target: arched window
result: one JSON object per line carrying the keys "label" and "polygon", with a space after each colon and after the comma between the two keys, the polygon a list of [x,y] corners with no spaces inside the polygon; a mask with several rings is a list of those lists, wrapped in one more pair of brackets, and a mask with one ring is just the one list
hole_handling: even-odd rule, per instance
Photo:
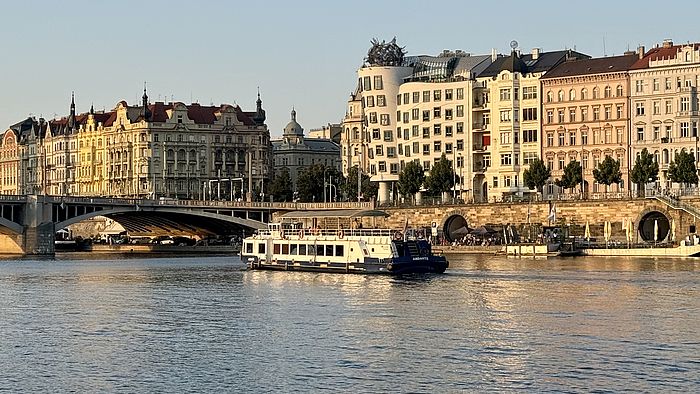
{"label": "arched window", "polygon": [[599,91],[598,87],[595,87],[593,90],[593,97],[591,98],[595,99],[598,99],[599,97]]}
{"label": "arched window", "polygon": [[571,101],[575,100],[575,91],[574,89],[570,89],[569,94],[569,100]]}
{"label": "arched window", "polygon": [[604,97],[606,98],[610,98],[611,96],[611,88],[610,86],[606,86],[604,90]]}
{"label": "arched window", "polygon": [[551,91],[548,91],[547,94],[547,102],[552,102],[553,99],[553,95]]}
{"label": "arched window", "polygon": [[617,97],[622,97],[623,95],[623,89],[621,85],[618,85],[616,89],[616,93]]}
{"label": "arched window", "polygon": [[560,102],[564,100],[564,92],[561,90],[559,90],[558,95],[558,101],[560,101]]}
{"label": "arched window", "polygon": [[584,87],[581,91],[581,100],[586,100],[588,98],[587,93],[587,89],[585,88]]}

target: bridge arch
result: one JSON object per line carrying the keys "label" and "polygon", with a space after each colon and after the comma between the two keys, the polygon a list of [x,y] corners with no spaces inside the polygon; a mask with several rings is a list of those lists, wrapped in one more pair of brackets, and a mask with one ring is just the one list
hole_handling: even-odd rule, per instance
{"label": "bridge arch", "polygon": [[264,223],[258,221],[204,211],[175,209],[176,208],[161,208],[155,209],[148,207],[143,208],[129,207],[117,207],[87,213],[73,217],[57,223],[55,227],[57,230],[97,216],[104,216],[114,220],[119,223],[129,231],[137,233],[148,232],[147,228],[158,228],[165,232],[169,229],[193,233],[217,233],[217,230],[238,228],[242,227],[252,230],[263,229],[267,227]]}
{"label": "bridge arch", "polygon": [[453,242],[467,234],[468,230],[468,224],[467,213],[460,210],[454,210],[446,213],[446,214],[441,221],[440,226],[446,239],[450,242]]}
{"label": "bridge arch", "polygon": [[22,234],[23,232],[23,226],[19,224],[4,218],[0,217],[0,233],[5,233],[5,229],[9,230],[11,233],[16,234]]}

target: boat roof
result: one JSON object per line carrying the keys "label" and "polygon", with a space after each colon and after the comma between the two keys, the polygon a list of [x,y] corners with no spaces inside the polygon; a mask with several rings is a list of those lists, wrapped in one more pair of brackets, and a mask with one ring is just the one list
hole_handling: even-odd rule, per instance
{"label": "boat roof", "polygon": [[324,210],[302,211],[295,211],[287,213],[281,216],[281,218],[286,219],[320,218],[327,218],[331,217],[340,218],[373,217],[386,217],[390,216],[386,212],[379,210],[346,209],[344,210]]}

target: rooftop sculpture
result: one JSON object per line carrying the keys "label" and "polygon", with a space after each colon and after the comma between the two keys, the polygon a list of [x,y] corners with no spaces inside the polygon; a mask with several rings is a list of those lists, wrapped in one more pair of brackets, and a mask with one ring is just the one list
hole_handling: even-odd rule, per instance
{"label": "rooftop sculpture", "polygon": [[376,38],[371,40],[372,47],[369,50],[367,55],[366,62],[369,66],[400,66],[403,64],[405,52],[403,47],[399,47],[396,43],[396,36],[387,44],[383,39],[380,43]]}

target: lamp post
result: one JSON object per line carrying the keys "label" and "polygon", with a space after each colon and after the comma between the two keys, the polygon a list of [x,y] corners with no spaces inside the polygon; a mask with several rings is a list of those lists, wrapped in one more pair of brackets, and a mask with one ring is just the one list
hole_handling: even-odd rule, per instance
{"label": "lamp post", "polygon": [[327,187],[326,178],[326,173],[328,169],[329,168],[324,166],[323,176],[323,180],[324,186],[323,185],[324,203],[328,202],[327,201],[327,197],[326,192]]}
{"label": "lamp post", "polygon": [[456,164],[457,166],[456,159],[456,151],[453,147],[453,203],[457,202],[456,201],[456,189],[457,191],[456,184]]}

